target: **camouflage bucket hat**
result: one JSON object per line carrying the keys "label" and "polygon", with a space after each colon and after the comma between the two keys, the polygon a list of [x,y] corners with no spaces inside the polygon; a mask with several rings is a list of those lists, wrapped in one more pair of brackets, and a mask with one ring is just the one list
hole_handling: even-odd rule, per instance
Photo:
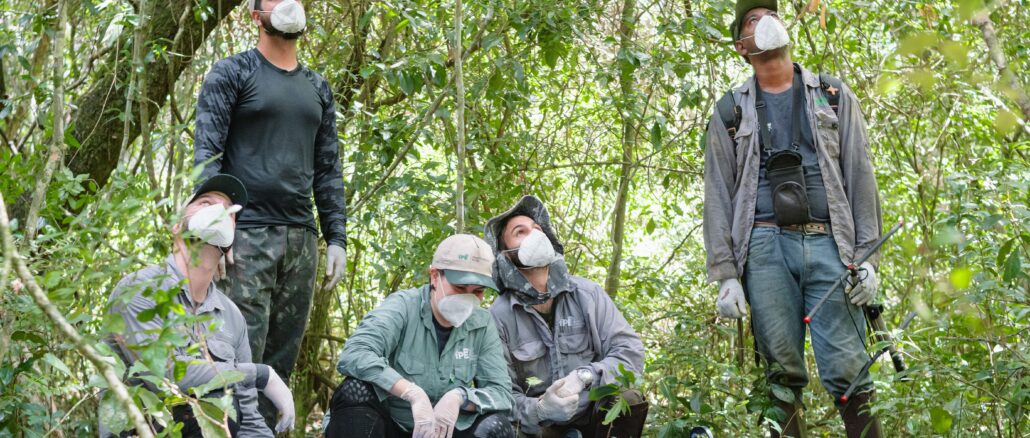
{"label": "camouflage bucket hat", "polygon": [[731,27],[733,39],[734,42],[738,41],[740,37],[740,28],[743,19],[746,14],[753,9],[761,7],[778,12],[778,7],[777,0],[739,0],[735,6],[735,17]]}
{"label": "camouflage bucket hat", "polygon": [[560,254],[564,254],[564,248],[557,238],[553,230],[548,212],[542,201],[534,196],[529,195],[522,197],[512,208],[492,218],[485,224],[484,238],[493,248],[495,254],[499,254],[503,248],[502,237],[504,227],[511,218],[522,215],[531,218],[539,225],[554,247],[555,251]]}

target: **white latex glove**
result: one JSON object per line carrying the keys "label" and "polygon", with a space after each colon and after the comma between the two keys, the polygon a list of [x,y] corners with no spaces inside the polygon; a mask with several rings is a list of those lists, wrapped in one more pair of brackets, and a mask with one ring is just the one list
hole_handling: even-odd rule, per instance
{"label": "white latex glove", "polygon": [[329,280],[325,285],[325,289],[329,290],[334,288],[342,278],[346,267],[346,254],[345,249],[337,245],[328,245],[327,252],[326,268],[325,275]]}
{"label": "white latex glove", "polygon": [[846,293],[850,298],[851,303],[859,306],[863,306],[872,302],[876,295],[878,284],[875,268],[868,262],[863,262],[859,268],[857,278],[848,277],[849,282],[845,289]]}
{"label": "white latex glove", "polygon": [[735,278],[730,278],[720,281],[720,291],[717,300],[717,308],[720,315],[727,318],[738,319],[744,317],[747,313],[747,305],[743,288],[739,281]]}
{"label": "white latex glove", "polygon": [[430,399],[423,389],[413,383],[409,383],[408,387],[399,397],[410,403],[414,421],[413,438],[430,438],[434,437],[434,411]]}
{"label": "white latex glove", "polygon": [[457,388],[448,392],[442,397],[438,401],[433,411],[434,415],[434,438],[451,438],[453,434],[455,424],[461,407],[465,402],[463,390]]}
{"label": "white latex glove", "polygon": [[558,394],[566,392],[561,389],[569,381],[565,378],[555,381],[538,400],[537,413],[541,420],[549,420],[557,422],[564,422],[570,420],[577,410],[579,403],[579,391],[564,397]]}
{"label": "white latex glove", "polygon": [[279,410],[280,418],[275,427],[275,434],[282,433],[293,428],[295,421],[295,415],[294,402],[292,394],[287,386],[273,368],[269,367],[269,376],[268,381],[262,392],[273,404]]}
{"label": "white latex glove", "polygon": [[227,265],[234,265],[234,257],[232,247],[225,253],[223,257],[219,258],[217,273],[217,279],[223,279],[227,278]]}

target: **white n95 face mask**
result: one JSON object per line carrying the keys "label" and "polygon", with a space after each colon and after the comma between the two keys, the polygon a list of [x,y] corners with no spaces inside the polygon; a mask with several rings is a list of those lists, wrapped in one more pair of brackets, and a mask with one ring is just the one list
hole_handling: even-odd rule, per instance
{"label": "white n95 face mask", "polygon": [[519,248],[512,249],[503,251],[506,252],[517,251],[517,260],[525,267],[542,267],[547,266],[554,262],[558,257],[550,240],[540,229],[534,229],[521,242]]}
{"label": "white n95 face mask", "polygon": [[771,15],[765,15],[759,21],[755,28],[754,34],[747,37],[741,38],[741,40],[753,37],[755,40],[755,45],[762,51],[755,53],[749,54],[750,57],[756,55],[785,46],[789,43],[789,34],[781,21],[777,18]]}
{"label": "white n95 face mask", "polygon": [[461,293],[463,294],[450,295],[443,297],[438,303],[438,309],[441,315],[451,324],[455,327],[461,326],[471,315],[475,308],[479,307],[480,301],[476,295],[469,293]]}
{"label": "white n95 face mask", "polygon": [[188,222],[188,229],[202,241],[211,245],[222,248],[227,248],[232,245],[234,238],[234,223],[230,215],[243,209],[240,205],[233,205],[227,208],[220,204],[215,204],[200,209],[194,213]]}
{"label": "white n95 face mask", "polygon": [[291,34],[298,33],[305,29],[306,25],[306,18],[304,10],[301,4],[294,0],[284,0],[278,4],[272,9],[270,17],[271,23],[274,28],[284,33]]}

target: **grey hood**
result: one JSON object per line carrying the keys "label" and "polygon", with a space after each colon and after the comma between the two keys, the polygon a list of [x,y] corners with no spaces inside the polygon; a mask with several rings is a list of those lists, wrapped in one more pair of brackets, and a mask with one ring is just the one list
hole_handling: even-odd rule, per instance
{"label": "grey hood", "polygon": [[513,292],[513,296],[526,305],[539,304],[559,294],[573,289],[568,270],[563,258],[558,259],[549,265],[547,292],[539,294],[536,290],[508,257],[501,253],[502,247],[501,236],[503,232],[503,227],[510,218],[521,215],[528,216],[540,226],[558,254],[564,255],[564,247],[557,238],[552,227],[550,217],[544,204],[536,197],[529,195],[522,198],[510,209],[492,218],[486,223],[484,233],[485,240],[492,246],[496,258],[493,268],[493,276],[500,293]]}

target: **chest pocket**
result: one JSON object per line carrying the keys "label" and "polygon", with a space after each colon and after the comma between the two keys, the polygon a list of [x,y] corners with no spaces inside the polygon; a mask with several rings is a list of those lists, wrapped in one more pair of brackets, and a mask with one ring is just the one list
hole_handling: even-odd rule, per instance
{"label": "chest pocket", "polygon": [[475,374],[477,362],[477,356],[471,346],[463,345],[455,348],[451,353],[454,366],[454,377],[462,384],[467,385],[471,382]]}
{"label": "chest pocket", "polygon": [[231,343],[222,337],[216,336],[207,340],[206,344],[207,344],[208,351],[215,361],[231,363],[235,363],[237,358],[236,359],[235,349]]}
{"label": "chest pocket", "polygon": [[839,160],[840,153],[839,136],[839,121],[838,117],[831,108],[822,106],[816,106],[815,112],[818,143],[825,147],[832,160]]}
{"label": "chest pocket", "polygon": [[[528,396],[535,396],[543,392],[551,381],[550,369],[546,355],[547,351],[546,347],[542,341],[528,341],[518,346],[511,351],[517,376],[517,384],[525,388]],[[540,383],[531,386],[528,381],[531,377],[539,379]]]}

